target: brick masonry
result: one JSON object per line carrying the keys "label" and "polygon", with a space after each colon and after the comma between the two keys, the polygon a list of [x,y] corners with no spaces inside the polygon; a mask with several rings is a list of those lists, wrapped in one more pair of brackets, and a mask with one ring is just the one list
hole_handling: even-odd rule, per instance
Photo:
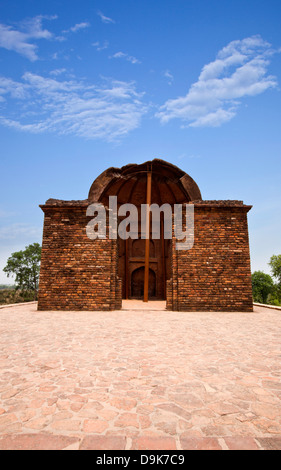
{"label": "brick masonry", "polygon": [[86,215],[87,204],[83,202],[79,204],[63,202],[59,205],[51,201],[40,207],[45,212],[42,250],[42,254],[39,287],[38,310],[113,310],[121,308],[121,280],[117,277],[118,259],[118,247],[117,240],[103,239],[90,240],[86,233],[86,227],[90,219]]}
{"label": "brick masonry", "polygon": [[173,238],[172,249],[172,277],[167,282],[167,306],[168,310],[191,311],[253,311],[250,259],[247,217],[247,213],[250,208],[237,201],[203,201],[194,204],[194,247],[190,250],[176,250],[175,246],[176,242]]}
{"label": "brick masonry", "polygon": [[[176,239],[169,243],[169,254],[166,253],[166,291],[167,309],[177,311],[253,311],[247,213],[252,206],[244,205],[242,201],[204,201],[196,184],[193,180],[171,164],[159,160],[155,160],[148,165],[154,165],[155,182],[153,183],[154,199],[158,196],[161,203],[167,202],[169,197],[179,202],[185,197],[188,204],[194,204],[194,217],[195,227],[193,248],[189,250],[176,250]],[[146,163],[139,167],[135,165],[129,165],[120,170],[112,169],[98,177],[90,189],[89,199],[78,201],[63,201],[50,199],[41,207],[45,215],[43,237],[38,306],[38,310],[121,310],[125,275],[121,268],[121,250],[119,258],[119,240],[109,238],[90,240],[86,233],[86,227],[90,219],[86,214],[88,205],[94,201],[106,203],[109,194],[122,194],[125,202],[134,202],[138,207],[145,202],[146,182],[143,176]],[[158,293],[165,278],[161,268],[161,255],[157,251],[158,270],[153,266]],[[128,175],[128,171],[133,171],[133,176]],[[109,220],[107,208],[107,225]]]}

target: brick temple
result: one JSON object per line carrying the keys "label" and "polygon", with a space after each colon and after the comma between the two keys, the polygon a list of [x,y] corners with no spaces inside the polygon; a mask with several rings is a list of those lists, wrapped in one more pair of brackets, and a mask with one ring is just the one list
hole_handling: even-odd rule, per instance
{"label": "brick temple", "polygon": [[[44,223],[38,306],[38,310],[117,310],[122,308],[122,299],[166,300],[167,309],[175,311],[253,311],[247,214],[251,207],[235,200],[206,201],[202,199],[200,190],[194,180],[182,170],[163,160],[156,159],[142,164],[130,164],[120,168],[108,168],[93,182],[86,200],[69,201],[50,199],[41,207],[44,213]],[[150,226],[148,240],[142,239],[138,225],[136,237],[125,240],[119,238],[91,239],[87,236],[86,228],[91,218],[86,214],[88,206],[93,203],[100,203],[109,208],[109,196],[117,196],[118,207],[126,203],[134,204],[140,212],[141,204],[171,204],[194,205],[194,246],[188,250],[177,250],[175,236],[165,240],[163,214],[160,220],[161,230],[160,239],[153,239]],[[110,209],[106,209],[108,226]]]}

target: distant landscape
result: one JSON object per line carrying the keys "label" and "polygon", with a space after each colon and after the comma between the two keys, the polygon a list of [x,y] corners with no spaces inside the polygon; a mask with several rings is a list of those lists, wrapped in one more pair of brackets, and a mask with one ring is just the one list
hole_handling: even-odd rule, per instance
{"label": "distant landscape", "polygon": [[30,291],[23,291],[19,289],[16,289],[14,285],[10,285],[0,284],[0,305],[3,304],[11,304],[23,302],[32,301],[34,300],[34,292]]}

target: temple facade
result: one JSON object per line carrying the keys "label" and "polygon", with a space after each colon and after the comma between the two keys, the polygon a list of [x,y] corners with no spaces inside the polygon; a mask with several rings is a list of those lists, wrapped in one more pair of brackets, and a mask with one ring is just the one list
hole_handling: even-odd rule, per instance
{"label": "temple facade", "polygon": [[[44,213],[44,223],[38,306],[38,310],[117,310],[122,308],[122,299],[166,300],[166,309],[176,311],[252,311],[252,293],[247,214],[251,207],[241,201],[231,200],[207,201],[202,199],[201,193],[195,181],[182,170],[163,160],[156,159],[142,164],[130,164],[120,168],[108,168],[93,182],[86,200],[70,201],[50,199],[41,207]],[[109,236],[110,214],[110,196],[116,196],[117,210],[124,204],[133,204],[140,215],[142,206],[156,204],[160,207],[167,203],[172,209],[172,225],[174,229],[174,209],[178,204],[184,208],[193,206],[194,224],[193,243],[191,249],[177,249],[177,241],[173,229],[171,238],[167,238],[163,211],[160,216],[159,236],[154,239],[150,219],[147,218],[148,237],[142,238],[141,221],[134,225],[129,238]],[[87,231],[91,218],[88,208],[96,202],[105,208],[106,234],[104,238],[89,238]],[[118,223],[126,218],[124,214],[118,217]]]}

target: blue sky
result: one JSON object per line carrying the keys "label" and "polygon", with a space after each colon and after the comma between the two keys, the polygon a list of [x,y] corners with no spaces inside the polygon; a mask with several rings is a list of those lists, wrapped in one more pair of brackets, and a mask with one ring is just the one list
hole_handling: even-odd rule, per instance
{"label": "blue sky", "polygon": [[259,269],[269,272],[268,262],[271,255],[281,253],[280,239],[281,121],[280,65],[281,37],[281,0],[170,0],[72,1],[10,0],[0,2],[0,169],[1,173],[0,204],[0,283],[10,282],[2,271],[10,254],[33,242],[42,240],[43,213],[38,206],[49,198],[70,199],[85,199],[94,179],[106,168],[160,157],[180,167],[193,177],[199,186],[204,199],[239,199],[253,206],[248,216],[252,267],[252,271]]}

